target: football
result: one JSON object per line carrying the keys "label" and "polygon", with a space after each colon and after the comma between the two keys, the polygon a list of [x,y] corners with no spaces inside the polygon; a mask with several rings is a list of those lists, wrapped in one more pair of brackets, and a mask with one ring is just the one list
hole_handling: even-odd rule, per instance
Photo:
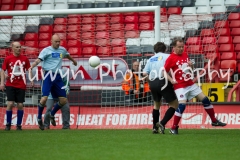
{"label": "football", "polygon": [[98,66],[100,63],[100,58],[97,56],[91,56],[89,59],[89,65],[94,68]]}

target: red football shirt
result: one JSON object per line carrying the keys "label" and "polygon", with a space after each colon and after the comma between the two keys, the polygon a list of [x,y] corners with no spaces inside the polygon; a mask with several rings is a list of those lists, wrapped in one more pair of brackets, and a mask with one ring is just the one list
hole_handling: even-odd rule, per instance
{"label": "red football shirt", "polygon": [[[8,77],[6,81],[6,86],[11,86],[16,88],[25,89],[26,89],[26,82],[27,81],[25,72],[30,68],[30,63],[27,57],[22,55],[17,56],[11,55],[6,57],[2,65],[2,68],[5,72],[7,69],[8,75]],[[23,73],[25,74],[21,74],[21,70]],[[24,77],[25,77],[25,83],[24,81]],[[13,70],[14,68],[14,72],[13,74]]]}
{"label": "red football shirt", "polygon": [[184,52],[180,55],[178,55],[174,53],[171,53],[171,54],[166,61],[165,66],[164,65],[166,72],[169,72],[170,70],[171,69],[175,75],[175,79],[177,82],[178,83],[174,84],[174,88],[175,90],[180,88],[184,88],[190,86],[194,84],[192,80],[189,78],[191,77],[189,73],[192,73],[185,67],[189,67],[188,63],[189,59],[187,54],[185,53],[187,52]]}

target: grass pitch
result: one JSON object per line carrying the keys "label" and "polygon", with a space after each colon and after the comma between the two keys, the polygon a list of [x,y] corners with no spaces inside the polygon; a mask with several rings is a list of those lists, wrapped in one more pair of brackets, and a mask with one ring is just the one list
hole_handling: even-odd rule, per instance
{"label": "grass pitch", "polygon": [[22,160],[20,159],[29,160],[45,159],[58,160],[62,159],[65,160],[117,160],[197,160],[240,160],[240,130],[208,129],[210,130],[185,130],[183,129],[179,130],[179,135],[170,135],[166,129],[166,135],[158,134],[152,134],[150,129],[145,129],[143,130],[47,130],[43,131],[37,130],[30,130],[16,131],[17,130],[6,131],[0,130],[0,156],[2,160]]}

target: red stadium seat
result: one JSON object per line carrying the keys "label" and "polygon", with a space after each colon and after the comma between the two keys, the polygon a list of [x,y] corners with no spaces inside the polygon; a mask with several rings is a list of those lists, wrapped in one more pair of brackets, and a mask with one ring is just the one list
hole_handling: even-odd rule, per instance
{"label": "red stadium seat", "polygon": [[202,37],[213,37],[214,35],[214,29],[202,29],[200,35]]}
{"label": "red stadium seat", "polygon": [[232,43],[232,37],[230,36],[220,36],[218,40],[218,43],[221,44],[226,43],[230,43],[228,44]]}
{"label": "red stadium seat", "polygon": [[214,28],[229,28],[229,22],[227,21],[216,21],[214,25]]}
{"label": "red stadium seat", "polygon": [[69,32],[67,35],[66,39],[69,40],[73,40],[80,39],[80,32]]}
{"label": "red stadium seat", "polygon": [[125,39],[112,39],[111,44],[113,46],[125,46],[126,42],[125,44]]}
{"label": "red stadium seat", "polygon": [[229,22],[230,21],[235,20],[240,20],[240,13],[230,13],[228,17]]}
{"label": "red stadium seat", "polygon": [[109,46],[110,44],[110,39],[96,39],[96,45],[99,46]]}
{"label": "red stadium seat", "polygon": [[84,32],[96,31],[95,30],[95,25],[91,24],[92,25],[87,24],[89,25],[82,25],[81,31]]}
{"label": "red stadium seat", "polygon": [[[236,59],[239,61],[240,59],[240,52],[238,52],[237,55]],[[239,69],[240,69],[240,68],[239,67]]]}
{"label": "red stadium seat", "polygon": [[233,20],[235,21],[230,21],[229,27],[232,28],[240,28],[240,20]]}
{"label": "red stadium seat", "polygon": [[115,16],[111,14],[110,13],[110,18],[109,22],[112,23],[124,23],[124,16],[121,14],[117,15],[119,16]]}
{"label": "red stadium seat", "polygon": [[239,28],[232,28],[231,33],[232,36],[236,36],[239,35],[240,37],[240,32]]}
{"label": "red stadium seat", "polygon": [[140,31],[127,31],[125,34],[125,38],[139,38],[140,33],[138,32]]}
{"label": "red stadium seat", "polygon": [[[236,71],[236,67],[237,63],[236,60],[224,60],[220,62],[220,69],[223,74],[227,74],[225,73],[229,70],[227,69],[230,69],[230,82],[232,81],[231,78],[231,77],[234,73]],[[220,75],[219,81],[222,82],[226,82],[228,81],[228,77],[227,76],[225,77],[221,77]]]}
{"label": "red stadium seat", "polygon": [[67,19],[72,18],[79,18],[81,21],[81,16],[82,18],[81,14],[69,14],[67,17],[69,18]]}
{"label": "red stadium seat", "polygon": [[237,66],[237,70],[238,68],[237,72],[240,73],[240,63],[238,61]]}
{"label": "red stadium seat", "polygon": [[66,33],[53,33],[56,34],[60,37],[61,40],[66,40]]}
{"label": "red stadium seat", "polygon": [[27,4],[18,4],[14,6],[14,10],[27,10],[28,7]]}
{"label": "red stadium seat", "polygon": [[204,45],[203,51],[205,52],[203,53],[217,53],[218,51],[218,46],[215,44],[207,44],[209,45]]}
{"label": "red stadium seat", "polygon": [[92,46],[96,46],[95,39],[96,38],[91,38],[93,39],[86,39],[82,40],[82,47]]}
{"label": "red stadium seat", "polygon": [[138,16],[138,12],[127,12],[123,13],[124,18],[125,17],[128,16]]}
{"label": "red stadium seat", "polygon": [[112,31],[123,30],[124,28],[124,24],[117,23],[119,24],[112,24],[110,27],[111,32]]}
{"label": "red stadium seat", "polygon": [[81,26],[79,25],[67,25],[67,32],[80,32]]}
{"label": "red stadium seat", "polygon": [[234,36],[233,38],[233,42],[234,44],[238,44],[239,43],[240,45],[240,36]]}
{"label": "red stadium seat", "polygon": [[38,34],[36,33],[26,33],[24,36],[24,40],[27,41],[38,41]]}
{"label": "red stadium seat", "polygon": [[109,32],[101,31],[103,32],[97,32],[96,35],[96,39],[109,39]]}
{"label": "red stadium seat", "polygon": [[9,49],[0,49],[0,58],[5,58],[8,54],[9,56]]}
{"label": "red stadium seat", "polygon": [[189,37],[186,42],[186,45],[200,45],[201,43],[201,38],[199,37]]}
{"label": "red stadium seat", "polygon": [[106,14],[102,13],[101,14],[97,14],[94,16],[99,17],[109,17],[109,14],[105,13]]}
{"label": "red stadium seat", "polygon": [[116,46],[112,47],[112,54],[114,55],[118,55],[118,56],[122,55],[126,55],[126,47],[124,46]]}
{"label": "red stadium seat", "polygon": [[94,18],[92,19],[95,19],[95,15],[97,14],[84,14],[80,16],[83,18],[88,17]]}
{"label": "red stadium seat", "polygon": [[126,24],[124,29],[126,30],[124,31],[134,30],[138,30],[138,24],[136,23],[128,23],[130,24]]}
{"label": "red stadium seat", "polygon": [[30,0],[15,0],[15,4],[28,4],[28,1]]}
{"label": "red stadium seat", "polygon": [[95,38],[95,32],[85,32],[81,33],[81,39],[90,39]]}
{"label": "red stadium seat", "polygon": [[89,56],[96,55],[96,47],[84,47],[82,50],[82,55],[85,56]]}
{"label": "red stadium seat", "polygon": [[66,25],[67,23],[67,18],[55,18],[54,22],[55,26],[56,24],[61,25]]}
{"label": "red stadium seat", "polygon": [[240,44],[236,44],[235,49],[236,52],[240,52]]}
{"label": "red stadium seat", "polygon": [[148,16],[149,15],[143,15],[145,16],[140,16],[139,19],[139,23],[153,23],[154,21],[154,17],[152,15]]}
{"label": "red stadium seat", "polygon": [[236,52],[222,52],[220,58],[222,60],[236,60]]}
{"label": "red stadium seat", "polygon": [[196,53],[197,54],[201,54],[203,52],[202,45],[189,45],[187,49],[187,53],[192,54]]}
{"label": "red stadium seat", "polygon": [[52,33],[53,29],[52,25],[40,25],[39,28],[39,33]]}
{"label": "red stadium seat", "polygon": [[67,28],[67,26],[65,25],[54,25],[53,32],[63,33],[66,32]]}
{"label": "red stadium seat", "polygon": [[204,37],[202,41],[202,44],[215,44],[216,42],[216,38],[214,37]]}
{"label": "red stadium seat", "polygon": [[76,47],[80,48],[81,46],[81,42],[78,40],[68,40],[67,44],[67,48],[75,47],[78,48]]}
{"label": "red stadium seat", "polygon": [[[154,12],[139,12],[139,16],[153,16],[154,14]],[[162,9],[162,8],[161,7],[161,9]]]}
{"label": "red stadium seat", "polygon": [[124,23],[138,23],[138,15],[133,15],[135,16],[125,16],[124,21]]}
{"label": "red stadium seat", "polygon": [[1,0],[2,4],[7,4],[14,5],[15,0]]}
{"label": "red stadium seat", "polygon": [[167,11],[167,14],[176,14],[180,15],[182,12],[181,7],[169,7]]}
{"label": "red stadium seat", "polygon": [[80,25],[81,23],[81,18],[75,17],[69,17],[67,22],[68,24],[69,26],[69,24]]}
{"label": "red stadium seat", "polygon": [[218,28],[217,30],[216,28],[215,35],[218,36],[229,36],[230,34],[230,29],[228,28]]}
{"label": "red stadium seat", "polygon": [[51,42],[49,41],[39,41],[39,48],[44,48],[50,46],[51,46]]}
{"label": "red stadium seat", "polygon": [[96,54],[99,56],[110,56],[110,47],[98,47],[97,50]]}
{"label": "red stadium seat", "polygon": [[160,10],[160,14],[162,15],[166,15],[167,13],[167,8],[161,7]]}
{"label": "red stadium seat", "polygon": [[[14,5],[6,4],[2,5],[1,6],[1,11],[9,11],[14,9]],[[1,16],[1,18],[2,18],[2,17]]]}
{"label": "red stadium seat", "polygon": [[31,4],[40,4],[42,0],[28,0],[28,3]]}
{"label": "red stadium seat", "polygon": [[41,40],[49,40],[50,42],[52,35],[51,33],[39,33],[39,35],[38,39]]}
{"label": "red stadium seat", "polygon": [[221,44],[219,48],[219,52],[233,52],[234,50],[234,45],[232,44]]}
{"label": "red stadium seat", "polygon": [[108,25],[109,21],[109,17],[96,17],[95,23],[107,23]]}
{"label": "red stadium seat", "polygon": [[95,22],[95,18],[93,17],[83,17],[82,20],[82,24],[94,24]]}
{"label": "red stadium seat", "polygon": [[109,24],[97,24],[96,27],[96,31],[108,31],[109,29]]}
{"label": "red stadium seat", "polygon": [[28,57],[32,57],[30,58],[37,57],[38,56],[40,52],[36,49],[27,49],[25,51],[25,55]]}
{"label": "red stadium seat", "polygon": [[152,23],[140,23],[139,26],[139,30],[154,30],[154,24]]}
{"label": "red stadium seat", "polygon": [[60,46],[61,46],[67,49],[67,41],[65,40],[61,40],[60,42]]}
{"label": "red stadium seat", "polygon": [[38,41],[25,41],[25,46],[28,47],[34,48],[38,48]]}
{"label": "red stadium seat", "polygon": [[68,48],[68,51],[72,57],[81,57],[82,53],[82,51],[80,47],[70,47],[72,48]]}
{"label": "red stadium seat", "polygon": [[110,33],[110,37],[111,39],[120,38],[124,38],[124,31],[113,31],[111,32]]}
{"label": "red stadium seat", "polygon": [[160,22],[167,22],[168,20],[168,16],[166,15],[161,15],[160,20]]}

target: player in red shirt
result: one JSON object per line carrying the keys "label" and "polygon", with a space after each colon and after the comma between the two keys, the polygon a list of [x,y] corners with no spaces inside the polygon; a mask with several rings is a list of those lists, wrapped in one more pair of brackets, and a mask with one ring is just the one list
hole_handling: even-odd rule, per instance
{"label": "player in red shirt", "polygon": [[187,100],[191,100],[192,98],[197,97],[202,103],[206,112],[207,112],[210,117],[212,121],[212,126],[224,126],[227,124],[221,122],[215,118],[215,116],[214,109],[207,96],[204,95],[202,91],[197,85],[193,83],[190,70],[192,68],[193,64],[189,59],[187,54],[184,50],[184,43],[182,39],[180,38],[175,38],[172,43],[173,47],[173,51],[171,55],[167,59],[164,67],[165,67],[166,72],[172,71],[172,79],[170,78],[170,82],[174,85],[174,89],[179,102],[179,104],[178,108],[175,112],[173,125],[169,132],[172,134],[178,134],[178,124],[185,109]]}
{"label": "player in red shirt", "polygon": [[[7,121],[5,130],[7,130],[7,131],[11,129],[12,109],[14,106],[14,101],[15,103],[16,101],[18,110],[17,111],[17,130],[22,130],[22,129],[21,125],[24,111],[23,110],[23,102],[25,102],[26,79],[25,72],[30,68],[30,64],[28,59],[27,57],[20,54],[21,52],[21,46],[19,42],[13,42],[12,44],[12,48],[13,54],[6,57],[2,65],[1,76],[1,81],[0,90],[4,91],[5,88],[4,83],[5,78],[6,78],[6,83],[7,105],[6,113],[7,117]],[[5,72],[6,70],[7,72],[7,77],[5,77]],[[32,87],[33,86],[33,82],[31,82]]]}

